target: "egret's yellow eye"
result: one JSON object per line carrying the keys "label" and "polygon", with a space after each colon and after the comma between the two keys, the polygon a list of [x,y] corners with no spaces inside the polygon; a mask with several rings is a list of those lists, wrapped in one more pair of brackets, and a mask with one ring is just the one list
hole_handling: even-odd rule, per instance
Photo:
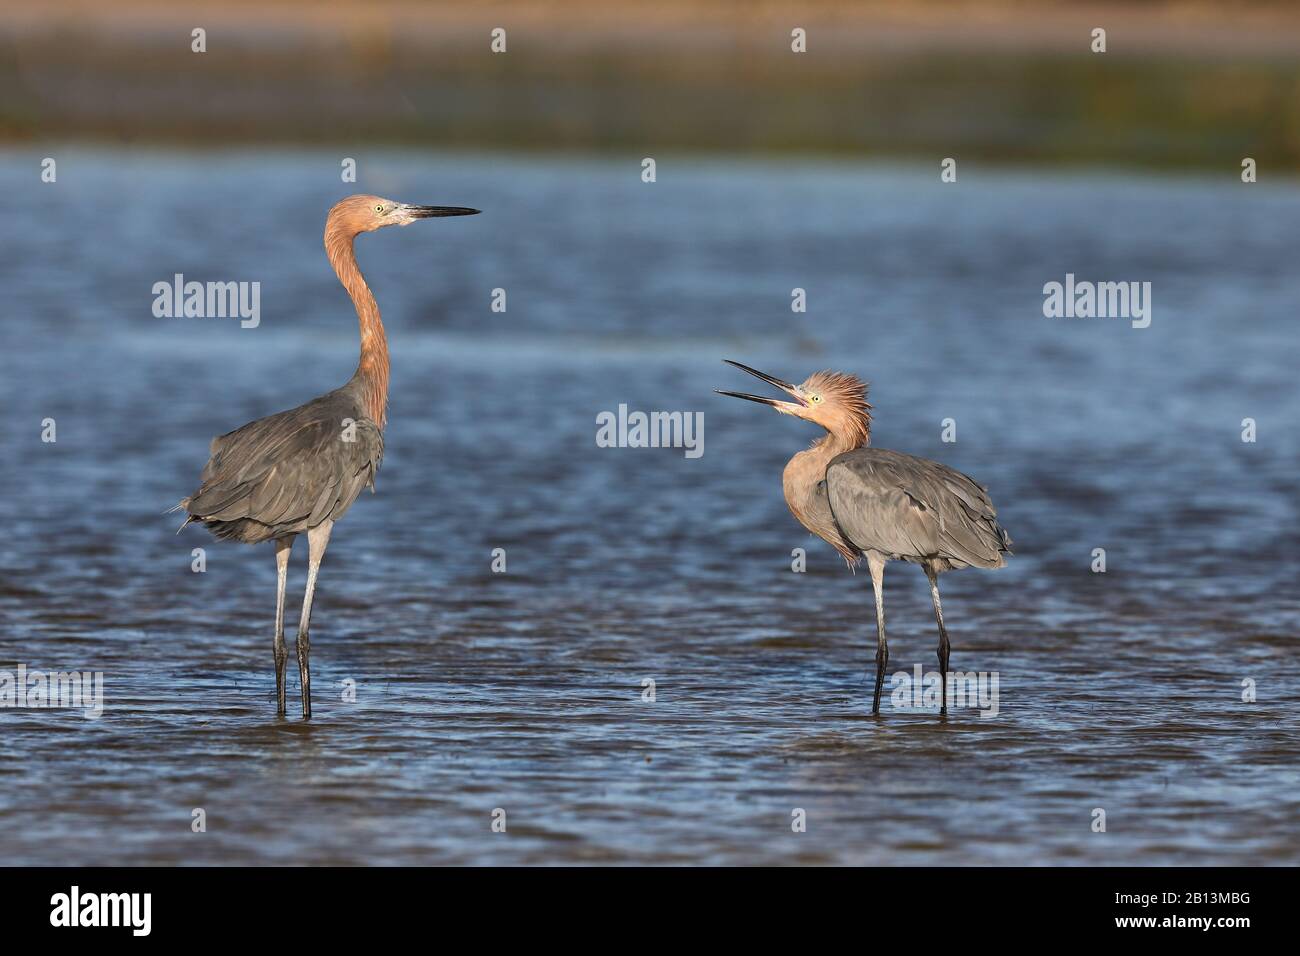
{"label": "egret's yellow eye", "polygon": [[808,397],[810,401],[815,404],[820,403],[822,400],[820,395],[813,394]]}
{"label": "egret's yellow eye", "polygon": [[376,212],[381,214],[384,212],[384,208],[382,204],[378,204],[375,208]]}

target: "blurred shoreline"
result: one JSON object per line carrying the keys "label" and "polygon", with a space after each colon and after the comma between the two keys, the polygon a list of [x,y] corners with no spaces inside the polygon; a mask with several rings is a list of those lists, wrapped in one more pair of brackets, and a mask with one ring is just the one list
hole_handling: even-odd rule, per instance
{"label": "blurred shoreline", "polygon": [[[1229,10],[1218,4],[759,3],[715,2],[606,5],[593,2],[458,4],[392,2],[171,4],[134,0],[105,7],[77,0],[53,7],[24,1],[0,9],[0,143],[84,140],[134,144],[336,144],[356,151],[379,144],[491,149],[634,152],[638,157],[671,151],[846,155],[864,159],[920,157],[994,162],[1237,170],[1243,156],[1255,158],[1263,172],[1300,169],[1300,16],[1296,6],[1263,2]],[[1108,53],[1089,52],[1093,26],[1106,28]],[[808,53],[791,53],[790,30],[806,28]],[[190,30],[207,30],[207,52],[192,53]],[[506,29],[506,53],[488,48],[493,27]]]}

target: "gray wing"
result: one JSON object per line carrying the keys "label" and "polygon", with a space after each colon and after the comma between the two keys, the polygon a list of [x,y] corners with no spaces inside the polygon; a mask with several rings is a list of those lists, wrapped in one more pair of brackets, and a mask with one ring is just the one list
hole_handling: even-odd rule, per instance
{"label": "gray wing", "polygon": [[[210,459],[202,472],[200,489],[181,503],[193,519],[204,523],[218,536],[252,542],[302,531],[343,515],[367,485],[372,489],[383,451],[382,433],[348,396],[332,393],[305,405],[255,421],[213,440]],[[344,427],[347,418],[354,423],[350,430]]]}
{"label": "gray wing", "polygon": [[1004,566],[1003,553],[1010,553],[1011,539],[996,521],[996,511],[984,488],[967,476],[941,463],[883,449],[863,448],[837,456],[827,467],[826,482],[828,499],[833,516],[847,539],[856,547],[918,561],[937,560],[940,568],[972,566],[991,568]]}

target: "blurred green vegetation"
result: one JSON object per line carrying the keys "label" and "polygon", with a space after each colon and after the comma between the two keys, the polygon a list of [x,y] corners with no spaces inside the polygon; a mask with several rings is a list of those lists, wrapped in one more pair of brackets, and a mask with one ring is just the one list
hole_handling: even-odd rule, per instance
{"label": "blurred green vegetation", "polygon": [[483,36],[458,44],[379,30],[269,42],[256,36],[214,37],[203,55],[190,52],[188,36],[112,35],[65,26],[41,32],[0,34],[0,138],[10,141],[75,138],[127,142],[397,144],[506,148],[632,151],[644,156],[660,150],[845,153],[868,157],[917,155],[997,161],[1234,169],[1248,155],[1267,168],[1300,169],[1300,75],[1295,57],[1285,55],[1047,52],[1041,50],[861,51],[840,45],[832,55],[801,55],[737,44],[565,45],[516,42],[507,55],[492,55]]}

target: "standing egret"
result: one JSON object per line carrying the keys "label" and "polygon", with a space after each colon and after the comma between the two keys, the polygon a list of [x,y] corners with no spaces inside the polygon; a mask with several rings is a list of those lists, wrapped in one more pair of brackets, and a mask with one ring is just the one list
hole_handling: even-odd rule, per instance
{"label": "standing egret", "polygon": [[941,715],[947,716],[949,645],[936,581],[940,572],[972,566],[991,569],[1002,567],[1013,542],[996,520],[996,512],[983,486],[944,464],[889,450],[869,448],[871,418],[866,383],[851,374],[829,371],[818,372],[797,386],[727,359],[727,363],[784,391],[791,402],[716,389],[721,394],[769,405],[781,413],[819,424],[827,434],[790,460],[783,473],[784,496],[791,511],[803,526],[832,545],[851,566],[865,556],[874,588],[877,630],[876,675],[872,713],[878,716],[884,674],[889,655],[885,633],[882,588],[884,566],[890,559],[900,559],[921,565],[928,576],[940,638],[938,650],[942,691]]}
{"label": "standing egret", "polygon": [[284,604],[288,562],[295,536],[307,533],[309,562],[305,596],[296,640],[304,720],[310,717],[309,624],[318,571],[334,523],[347,511],[365,486],[374,491],[374,479],[382,458],[390,366],[387,342],[377,303],[356,262],[353,245],[356,236],[388,226],[407,225],[419,219],[477,214],[476,208],[411,205],[368,195],[353,195],[337,203],[327,215],[324,242],[328,259],[356,307],[360,328],[360,360],[354,376],[343,386],[295,408],[253,421],[213,440],[198,490],[177,505],[188,513],[187,521],[202,522],[217,538],[250,543],[274,541],[278,575],[274,641],[278,716],[286,713],[285,680]]}

